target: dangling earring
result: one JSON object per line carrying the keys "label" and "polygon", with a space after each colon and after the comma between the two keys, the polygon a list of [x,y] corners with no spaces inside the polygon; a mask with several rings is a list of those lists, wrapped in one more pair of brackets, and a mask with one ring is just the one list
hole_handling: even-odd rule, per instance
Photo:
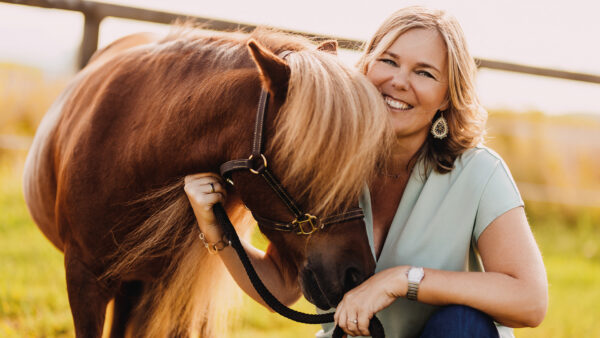
{"label": "dangling earring", "polygon": [[444,139],[448,134],[448,124],[446,120],[443,116],[443,112],[437,111],[440,113],[440,117],[433,122],[431,130],[431,134],[432,134],[434,138],[440,139]]}

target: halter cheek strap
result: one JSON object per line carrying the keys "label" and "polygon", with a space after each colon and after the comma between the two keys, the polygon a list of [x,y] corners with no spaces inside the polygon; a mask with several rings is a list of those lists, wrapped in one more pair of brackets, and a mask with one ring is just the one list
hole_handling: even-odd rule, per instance
{"label": "halter cheek strap", "polygon": [[[254,218],[262,225],[268,226],[276,230],[285,231],[293,231],[298,234],[307,235],[311,234],[315,231],[331,224],[344,222],[365,217],[360,207],[347,212],[319,219],[315,216],[305,212],[297,205],[279,181],[268,168],[267,157],[262,153],[264,122],[269,100],[269,93],[263,88],[261,92],[258,105],[254,131],[254,135],[251,155],[246,159],[231,160],[221,165],[220,170],[222,176],[232,185],[231,172],[239,170],[247,170],[262,177],[294,216],[294,219],[290,222],[281,222],[262,217],[253,213]],[[291,51],[286,51],[280,54],[280,57],[285,58]]]}
{"label": "halter cheek strap", "polygon": [[248,170],[254,174],[260,175],[294,216],[294,219],[290,222],[283,222],[269,219],[253,213],[253,217],[261,224],[276,230],[283,231],[295,232],[302,235],[309,235],[319,229],[323,229],[327,226],[333,224],[363,218],[364,215],[361,209],[354,209],[347,212],[327,217],[320,219],[315,216],[305,212],[297,205],[275,175],[269,170],[266,156],[262,152],[264,121],[269,95],[267,91],[263,89],[260,96],[254,132],[253,147],[252,153],[248,159],[240,159],[228,161],[221,165],[220,170],[221,174],[229,183],[233,184],[231,177],[231,172],[239,170]]}

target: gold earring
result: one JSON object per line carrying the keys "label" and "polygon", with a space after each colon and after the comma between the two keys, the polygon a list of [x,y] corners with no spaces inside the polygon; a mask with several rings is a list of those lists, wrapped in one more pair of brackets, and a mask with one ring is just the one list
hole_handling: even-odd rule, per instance
{"label": "gold earring", "polygon": [[440,112],[440,117],[433,122],[431,130],[431,134],[432,134],[434,138],[440,139],[444,139],[448,134],[448,124],[445,118],[443,117],[443,113]]}

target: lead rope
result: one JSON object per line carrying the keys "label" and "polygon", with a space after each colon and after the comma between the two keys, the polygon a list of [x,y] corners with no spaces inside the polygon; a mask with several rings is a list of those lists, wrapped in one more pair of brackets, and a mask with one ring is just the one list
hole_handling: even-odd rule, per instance
{"label": "lead rope", "polygon": [[[316,314],[310,314],[304,313],[288,308],[280,302],[273,296],[260,279],[253,267],[230,220],[221,204],[218,203],[213,206],[213,211],[218,222],[221,226],[226,236],[230,241],[245,269],[255,289],[269,307],[281,315],[289,319],[299,322],[309,324],[319,324],[333,322],[334,313]],[[373,338],[385,338],[383,326],[376,316],[373,316],[369,324],[369,330]],[[340,327],[336,325],[331,338],[341,338],[344,333]]]}

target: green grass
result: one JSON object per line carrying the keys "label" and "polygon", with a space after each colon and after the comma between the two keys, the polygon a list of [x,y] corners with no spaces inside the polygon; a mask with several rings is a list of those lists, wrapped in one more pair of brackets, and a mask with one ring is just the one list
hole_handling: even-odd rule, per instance
{"label": "green grass", "polygon": [[[0,337],[73,337],[72,321],[67,299],[62,254],[45,239],[30,219],[22,197],[20,179],[20,166],[14,165],[0,154]],[[516,329],[516,337],[587,337],[600,336],[600,275],[600,211],[586,209],[568,210],[553,206],[528,205],[529,215],[536,237],[543,253],[550,284],[550,306],[546,319],[540,327],[533,329]],[[270,312],[245,297],[239,320],[234,327],[232,337],[313,337],[319,326],[298,324]],[[314,313],[314,307],[304,300],[293,306],[299,310]]]}
{"label": "green grass", "polygon": [[62,257],[61,253],[48,242],[30,219],[22,197],[20,179],[13,170],[2,164],[0,168],[0,327],[0,337],[72,337],[72,321],[68,304]]}
{"label": "green grass", "polygon": [[548,314],[540,327],[533,329],[516,329],[516,337],[600,337],[600,277],[600,211],[591,209],[567,210],[554,206],[544,205],[529,205],[530,213],[529,217],[537,240],[543,255],[548,275],[550,299]]}

